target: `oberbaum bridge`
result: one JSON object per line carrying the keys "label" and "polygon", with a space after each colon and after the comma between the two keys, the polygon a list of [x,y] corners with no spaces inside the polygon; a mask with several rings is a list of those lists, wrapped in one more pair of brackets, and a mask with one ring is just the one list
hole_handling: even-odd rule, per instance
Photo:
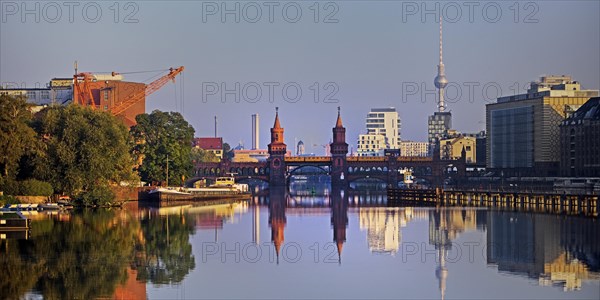
{"label": "oberbaum bridge", "polygon": [[363,179],[375,179],[386,183],[388,187],[387,194],[388,204],[419,203],[427,205],[470,206],[479,207],[494,207],[503,209],[592,216],[597,219],[600,205],[599,194],[570,194],[553,191],[518,191],[461,189],[398,189],[398,182],[403,181],[402,170],[410,169],[413,175],[428,182],[431,187],[442,187],[444,179],[452,179],[456,182],[462,182],[466,177],[466,157],[464,149],[460,158],[453,160],[441,160],[438,149],[434,150],[433,157],[412,157],[400,156],[399,150],[386,150],[383,157],[360,157],[348,156],[348,146],[339,108],[337,120],[333,132],[333,141],[330,145],[330,156],[286,156],[287,147],[284,141],[284,130],[281,126],[277,109],[274,124],[271,130],[271,141],[268,147],[269,158],[262,162],[233,162],[226,159],[215,163],[204,162],[196,164],[195,177],[190,179],[188,183],[203,179],[213,180],[217,177],[233,175],[238,182],[257,180],[267,182],[270,187],[282,187],[289,186],[290,180],[294,175],[330,175],[332,189],[343,189],[349,187],[350,183]]}
{"label": "oberbaum bridge", "polygon": [[217,177],[233,174],[238,182],[242,182],[254,179],[266,182],[271,186],[285,186],[289,185],[290,178],[295,175],[330,175],[332,187],[346,188],[352,182],[362,179],[374,179],[385,183],[390,187],[398,187],[398,182],[403,181],[402,170],[410,169],[413,175],[427,181],[434,186],[440,186],[444,178],[461,178],[465,176],[466,172],[465,153],[459,160],[440,160],[439,151],[434,151],[434,157],[414,157],[400,156],[400,150],[385,150],[385,156],[377,157],[360,157],[348,156],[348,145],[346,141],[346,130],[343,125],[339,107],[336,124],[332,131],[333,135],[333,141],[330,145],[331,156],[286,156],[287,147],[284,141],[284,130],[281,126],[277,108],[274,124],[270,130],[271,134],[271,141],[268,147],[269,158],[262,162],[234,162],[224,159],[220,162],[204,162],[196,164],[195,178],[189,180],[196,181],[200,179],[213,179]]}

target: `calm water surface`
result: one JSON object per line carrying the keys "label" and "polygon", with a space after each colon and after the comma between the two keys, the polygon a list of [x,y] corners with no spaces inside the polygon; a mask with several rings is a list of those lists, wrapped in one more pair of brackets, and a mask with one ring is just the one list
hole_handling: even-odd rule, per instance
{"label": "calm water surface", "polygon": [[185,206],[158,208],[139,207],[136,203],[124,209],[32,215],[33,227],[27,239],[10,238],[0,241],[0,298],[63,299],[119,298],[123,299],[274,298],[362,298],[481,299],[485,298],[552,299],[600,299],[600,223],[598,219],[480,209],[387,207],[385,196],[334,191],[330,196],[308,195],[290,195],[274,189],[269,194],[257,197],[248,202],[201,207]]}

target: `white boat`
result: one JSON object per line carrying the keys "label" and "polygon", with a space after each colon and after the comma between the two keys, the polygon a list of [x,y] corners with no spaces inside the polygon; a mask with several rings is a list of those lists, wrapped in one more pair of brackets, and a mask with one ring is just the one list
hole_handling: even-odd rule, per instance
{"label": "white boat", "polygon": [[186,189],[182,188],[168,187],[166,188],[160,187],[153,190],[149,191],[149,194],[157,193],[161,193],[171,195],[190,195],[190,193],[184,190],[188,190]]}
{"label": "white boat", "polygon": [[40,204],[39,207],[40,208],[44,210],[59,210],[63,208],[62,206],[57,203],[42,203],[44,204]]}

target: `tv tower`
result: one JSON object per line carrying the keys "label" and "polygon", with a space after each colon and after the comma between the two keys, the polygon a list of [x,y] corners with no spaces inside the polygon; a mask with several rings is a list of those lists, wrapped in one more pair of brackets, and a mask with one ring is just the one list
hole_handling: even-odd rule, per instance
{"label": "tv tower", "polygon": [[442,18],[440,14],[439,23],[439,63],[437,67],[438,71],[434,81],[435,86],[438,90],[438,110],[428,117],[428,140],[430,148],[429,153],[430,156],[436,154],[437,150],[436,149],[440,139],[444,137],[452,126],[452,117],[451,112],[446,111],[444,95],[444,88],[448,85],[448,81],[445,75],[445,68],[443,62],[442,31]]}
{"label": "tv tower", "polygon": [[448,81],[445,75],[445,70],[443,62],[442,31],[442,18],[440,14],[439,23],[439,63],[437,67],[438,73],[434,80],[435,87],[438,89],[439,98],[438,109],[439,112],[445,112],[444,93],[444,88],[448,85]]}

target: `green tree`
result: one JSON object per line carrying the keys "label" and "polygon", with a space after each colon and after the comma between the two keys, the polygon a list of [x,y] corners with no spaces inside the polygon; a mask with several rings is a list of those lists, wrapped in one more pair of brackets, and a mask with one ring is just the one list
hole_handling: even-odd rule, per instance
{"label": "green tree", "polygon": [[182,176],[189,177],[192,173],[193,168],[191,154],[191,146],[195,131],[193,127],[186,121],[180,113],[174,112],[163,112],[156,110],[149,114],[141,114],[136,117],[137,125],[133,126],[130,132],[135,141],[134,152],[142,162],[138,169],[139,174],[144,181],[164,181],[166,178],[167,156],[169,163],[169,184],[178,185],[182,184]]}
{"label": "green tree", "polygon": [[234,153],[231,147],[228,143],[223,143],[223,157],[229,160],[232,160],[234,156]]}
{"label": "green tree", "polygon": [[67,106],[56,106],[50,107],[40,112],[40,118],[35,124],[35,128],[42,137],[47,150],[45,157],[36,156],[36,175],[51,183],[55,190],[75,196],[101,188],[117,184],[121,181],[127,181],[136,179],[133,171],[133,157],[130,151],[132,143],[127,129],[119,119],[106,112],[98,111],[85,107],[73,105]]}
{"label": "green tree", "polygon": [[28,153],[35,150],[38,145],[35,131],[29,126],[33,116],[30,110],[30,106],[23,97],[14,97],[6,95],[0,95],[0,181],[4,182],[16,179],[19,168],[19,163],[22,157]]}
{"label": "green tree", "polygon": [[220,160],[219,159],[213,152],[207,151],[203,149],[195,147],[191,149],[191,155],[192,163],[209,162],[217,162]]}

